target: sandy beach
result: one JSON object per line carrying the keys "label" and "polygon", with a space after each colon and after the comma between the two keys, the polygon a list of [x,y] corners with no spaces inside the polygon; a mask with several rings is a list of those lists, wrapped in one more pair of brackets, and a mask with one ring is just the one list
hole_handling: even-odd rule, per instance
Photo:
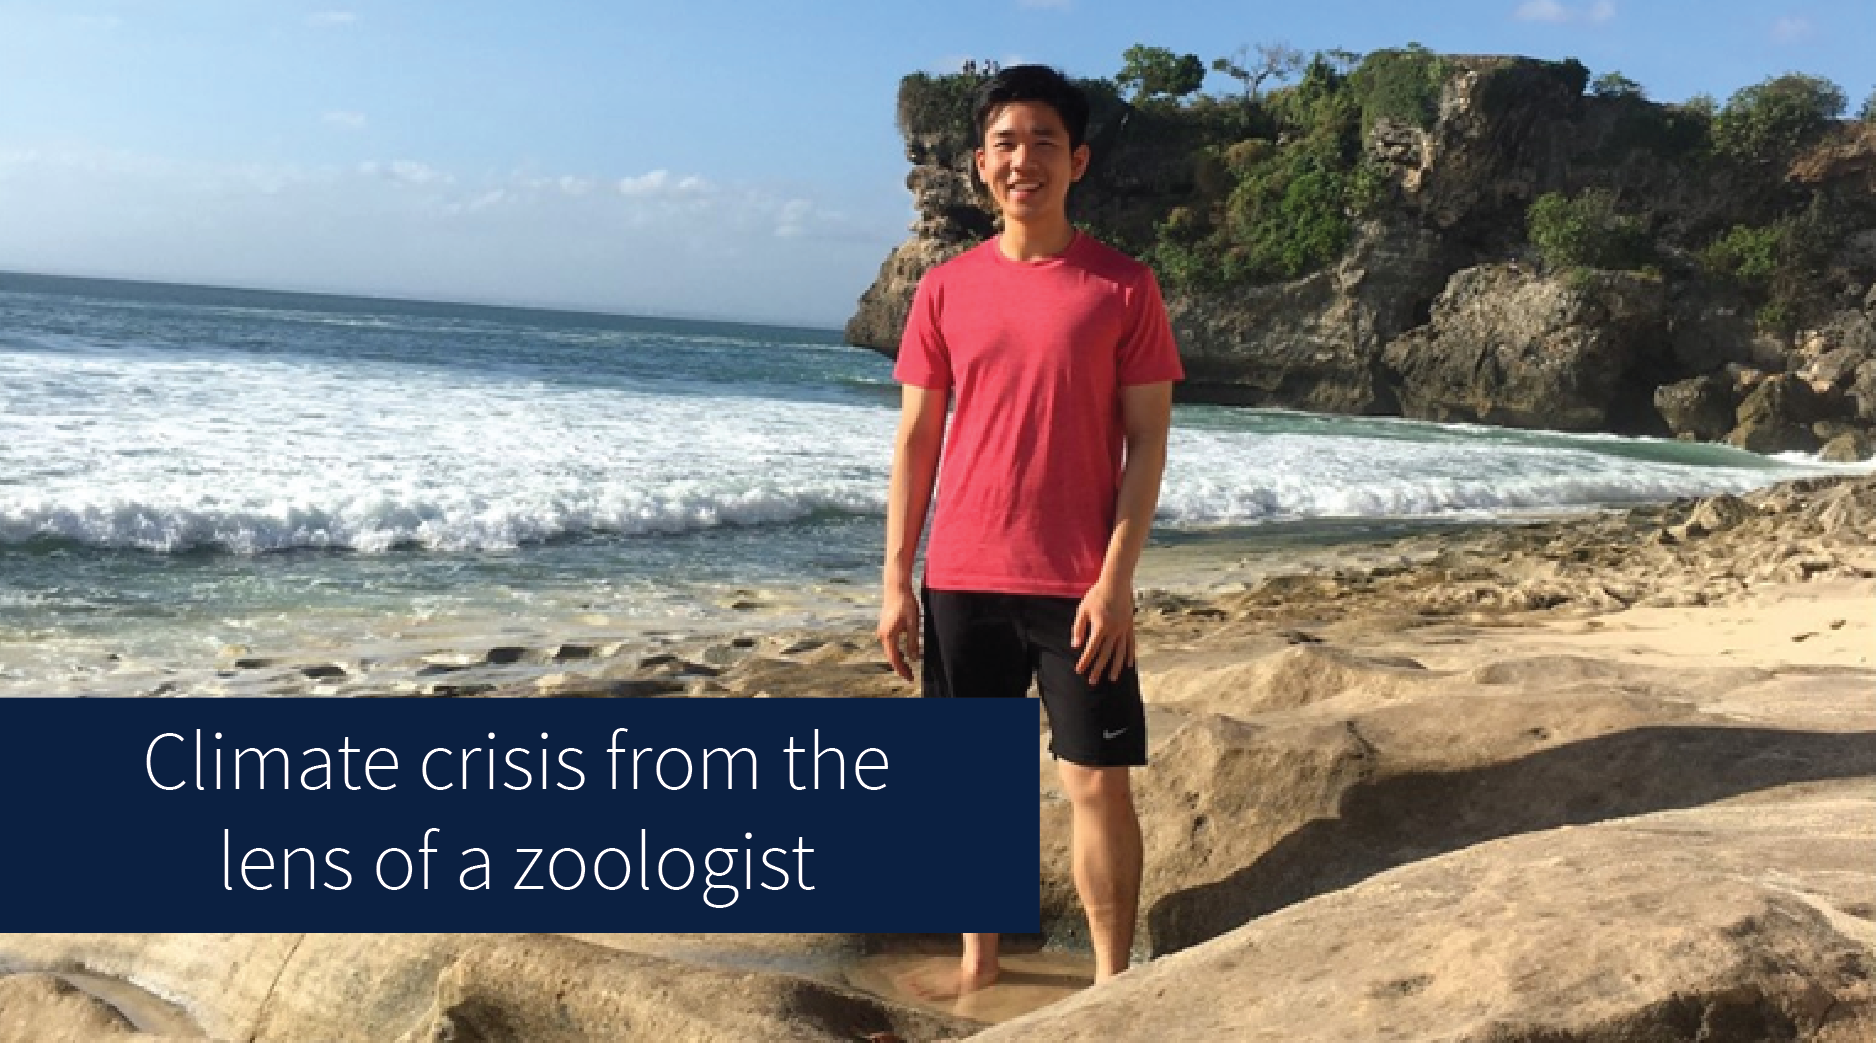
{"label": "sandy beach", "polygon": [[[1018,940],[1006,979],[960,1003],[929,1007],[893,986],[905,971],[945,957],[948,940],[849,936],[0,936],[0,1041],[136,1033],[128,1004],[94,982],[111,979],[157,999],[168,1038],[311,1039],[602,1039],[621,1023],[686,1039],[1145,1038],[1175,1031],[1267,1039],[1868,1039],[1876,1027],[1876,861],[1876,523],[1876,478],[1851,476],[1582,518],[1445,531],[1249,559],[1228,547],[1174,548],[1148,565],[1139,612],[1154,761],[1137,782],[1148,860],[1136,969],[1091,990],[1067,861],[1067,812],[1038,737],[1044,938]],[[542,645],[429,649],[396,667],[434,696],[697,697],[904,696],[857,614],[852,628],[666,636],[650,645],[584,630]],[[246,667],[311,693],[324,656]]]}

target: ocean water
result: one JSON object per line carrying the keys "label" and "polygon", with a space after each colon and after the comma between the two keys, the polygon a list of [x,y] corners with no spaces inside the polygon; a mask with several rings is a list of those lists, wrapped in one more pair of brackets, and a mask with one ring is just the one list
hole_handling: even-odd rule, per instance
{"label": "ocean water", "polygon": [[[180,665],[240,649],[277,651],[470,628],[542,635],[569,618],[593,629],[682,632],[748,626],[752,609],[769,626],[865,618],[876,582],[897,392],[884,357],[841,345],[834,331],[0,275],[0,693],[78,691],[127,662]],[[1716,446],[1193,406],[1178,407],[1159,520],[1158,541],[1310,542],[1422,524],[1558,512],[1750,488],[1829,468],[1801,459],[1767,459]]]}

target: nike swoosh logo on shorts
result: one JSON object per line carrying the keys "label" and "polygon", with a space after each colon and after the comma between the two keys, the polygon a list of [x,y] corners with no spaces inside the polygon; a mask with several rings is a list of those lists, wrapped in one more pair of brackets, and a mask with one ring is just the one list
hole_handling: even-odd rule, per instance
{"label": "nike swoosh logo on shorts", "polygon": [[1103,738],[1110,740],[1123,734],[1129,729],[1124,728],[1111,731],[1102,730]]}

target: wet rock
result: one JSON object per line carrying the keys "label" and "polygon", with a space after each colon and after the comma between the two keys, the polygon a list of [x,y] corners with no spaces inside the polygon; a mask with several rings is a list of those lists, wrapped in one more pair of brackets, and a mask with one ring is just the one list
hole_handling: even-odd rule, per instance
{"label": "wet rock", "polygon": [[1820,452],[1820,458],[1827,462],[1852,463],[1868,460],[1876,451],[1876,444],[1868,433],[1861,430],[1850,430],[1837,436],[1826,443]]}
{"label": "wet rock", "polygon": [[537,679],[533,685],[537,693],[548,698],[648,698],[682,694],[687,690],[687,682],[682,678],[663,677],[633,678],[598,677],[564,674],[551,674]]}
{"label": "wet rock", "polygon": [[703,663],[718,667],[729,667],[747,657],[754,644],[754,639],[748,639],[746,644],[738,645],[734,641],[717,643],[706,646],[701,652],[698,657]]}
{"label": "wet rock", "polygon": [[419,691],[422,696],[440,698],[461,698],[479,696],[496,691],[498,685],[488,682],[439,682],[420,686]]}

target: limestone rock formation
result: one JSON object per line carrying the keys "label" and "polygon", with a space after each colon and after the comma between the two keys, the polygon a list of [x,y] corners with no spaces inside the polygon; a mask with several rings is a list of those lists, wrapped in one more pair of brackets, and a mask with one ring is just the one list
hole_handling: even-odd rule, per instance
{"label": "limestone rock formation", "polygon": [[1822,418],[1823,408],[1818,395],[1810,385],[1792,375],[1781,374],[1761,381],[1737,408],[1737,428],[1726,437],[1728,442],[1742,448],[1761,453],[1815,450],[1819,446],[1811,425]]}
{"label": "limestone rock formation", "polygon": [[1654,406],[1673,434],[1701,441],[1717,441],[1730,432],[1736,423],[1737,402],[1732,398],[1732,382],[1719,374],[1710,374],[1660,386],[1654,392]]}
{"label": "limestone rock formation", "polygon": [[1169,298],[1169,314],[1188,372],[1180,394],[1193,399],[1242,405],[1300,408],[1333,413],[1395,415],[1400,409],[1379,356],[1383,345],[1424,320],[1450,269],[1445,246],[1435,233],[1405,219],[1362,223],[1347,255],[1335,268],[1297,281],[1247,289],[1233,294],[1191,292]]}
{"label": "limestone rock formation", "polygon": [[1646,1040],[1751,1043],[1774,1040],[1850,1043],[1876,1035],[1876,911],[1870,904],[1876,798],[1866,783],[1819,783],[1712,805],[1516,836],[1387,872],[1353,888],[1314,898],[1059,1004],[973,1037],[982,1040],[1118,1041],[1160,1039],[1171,1026],[1185,1038],[1290,1041],[1447,1040],[1483,1043]]}
{"label": "limestone rock formation", "polygon": [[1653,409],[1635,401],[1633,391],[1648,386],[1641,372],[1660,366],[1654,355],[1664,338],[1661,288],[1657,282],[1630,273],[1592,272],[1565,279],[1543,278],[1513,264],[1467,269],[1455,275],[1434,306],[1432,322],[1392,341],[1383,358],[1396,377],[1402,413],[1416,418],[1583,431],[1645,431]]}
{"label": "limestone rock formation", "polygon": [[[1385,172],[1387,200],[1354,218],[1354,235],[1340,260],[1303,278],[1270,284],[1173,288],[1167,303],[1189,376],[1178,392],[1186,400],[1345,413],[1476,420],[1513,426],[1726,438],[1738,445],[1816,448],[1816,440],[1760,417],[1715,424],[1716,392],[1711,383],[1690,403],[1686,382],[1743,367],[1832,385],[1819,404],[1820,416],[1876,432],[1876,186],[1876,133],[1863,124],[1841,123],[1781,174],[1697,160],[1698,151],[1659,140],[1685,113],[1636,98],[1585,97],[1567,64],[1488,56],[1442,56],[1437,113],[1426,128],[1384,117],[1374,121],[1362,143],[1366,168]],[[846,328],[848,342],[893,354],[918,280],[925,271],[993,232],[994,217],[970,170],[971,132],[955,105],[918,104],[917,90],[933,90],[929,77],[902,89],[900,113],[918,216],[911,237],[889,255]],[[1233,142],[1201,140],[1167,110],[1097,96],[1089,134],[1095,161],[1070,198],[1071,216],[1126,250],[1141,253],[1154,243],[1156,224],[1177,207],[1217,204],[1216,155]],[[1834,302],[1769,322],[1753,292],[1705,270],[1699,252],[1729,227],[1760,227],[1805,207],[1808,199],[1827,209],[1843,234],[1813,297]],[[1524,227],[1529,203],[1546,191],[1573,194],[1592,188],[1612,191],[1660,244],[1659,266],[1646,277],[1602,273],[1511,276],[1535,258]],[[1672,415],[1653,408],[1657,389],[1678,385],[1661,400]]]}

